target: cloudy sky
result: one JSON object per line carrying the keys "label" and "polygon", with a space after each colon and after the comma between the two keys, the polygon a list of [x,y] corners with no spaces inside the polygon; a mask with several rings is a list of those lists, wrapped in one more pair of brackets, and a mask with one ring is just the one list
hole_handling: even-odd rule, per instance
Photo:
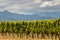
{"label": "cloudy sky", "polygon": [[34,14],[36,11],[36,13],[41,12],[53,12],[60,11],[60,0],[0,0],[0,11],[5,11],[6,10],[13,13],[22,14]]}

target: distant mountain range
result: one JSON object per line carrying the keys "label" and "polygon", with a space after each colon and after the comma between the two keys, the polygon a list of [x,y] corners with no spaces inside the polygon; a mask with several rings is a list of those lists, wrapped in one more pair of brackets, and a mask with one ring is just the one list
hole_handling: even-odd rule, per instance
{"label": "distant mountain range", "polygon": [[56,12],[52,13],[51,12],[49,13],[45,12],[47,13],[36,13],[32,15],[28,15],[20,14],[12,13],[8,11],[3,11],[5,12],[0,12],[0,19],[1,21],[6,20],[37,20],[48,19],[59,18],[60,16],[60,14],[59,16],[60,12]]}

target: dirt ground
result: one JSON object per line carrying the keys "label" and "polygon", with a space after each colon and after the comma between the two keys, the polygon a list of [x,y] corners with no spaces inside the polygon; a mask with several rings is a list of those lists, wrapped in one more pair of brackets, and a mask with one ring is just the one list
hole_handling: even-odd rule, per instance
{"label": "dirt ground", "polygon": [[[53,40],[51,39],[46,39],[48,38],[44,39],[40,39],[39,37],[39,39],[37,38],[31,39],[33,38],[25,38],[27,37],[22,38],[16,37],[8,36],[4,36],[0,35],[0,40]],[[57,39],[52,39],[55,40],[59,40]]]}
{"label": "dirt ground", "polygon": [[0,40],[53,40],[51,39],[43,39],[33,38],[35,39],[29,38],[23,38],[11,37],[4,36],[0,36]]}

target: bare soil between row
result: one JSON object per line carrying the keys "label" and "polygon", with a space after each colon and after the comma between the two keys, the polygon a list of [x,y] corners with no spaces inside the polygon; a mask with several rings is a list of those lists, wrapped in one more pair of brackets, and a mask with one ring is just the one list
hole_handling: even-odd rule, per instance
{"label": "bare soil between row", "polygon": [[16,35],[13,37],[12,33],[9,37],[9,35],[5,36],[7,35],[1,35],[0,33],[0,40],[55,40],[60,40],[58,39],[59,38],[55,39],[55,37],[52,38],[54,39],[50,38],[45,37],[47,38],[35,38],[31,39],[33,38],[31,37],[26,38],[26,36],[23,36],[23,38],[21,38]]}

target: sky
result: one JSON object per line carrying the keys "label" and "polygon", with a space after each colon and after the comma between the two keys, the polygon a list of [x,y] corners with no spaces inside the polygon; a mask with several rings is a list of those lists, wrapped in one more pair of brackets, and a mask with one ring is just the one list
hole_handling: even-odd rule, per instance
{"label": "sky", "polygon": [[36,11],[36,13],[41,12],[55,12],[60,11],[60,0],[0,0],[0,11],[5,11],[6,10],[13,13],[22,14],[26,14],[30,15],[35,13]]}

